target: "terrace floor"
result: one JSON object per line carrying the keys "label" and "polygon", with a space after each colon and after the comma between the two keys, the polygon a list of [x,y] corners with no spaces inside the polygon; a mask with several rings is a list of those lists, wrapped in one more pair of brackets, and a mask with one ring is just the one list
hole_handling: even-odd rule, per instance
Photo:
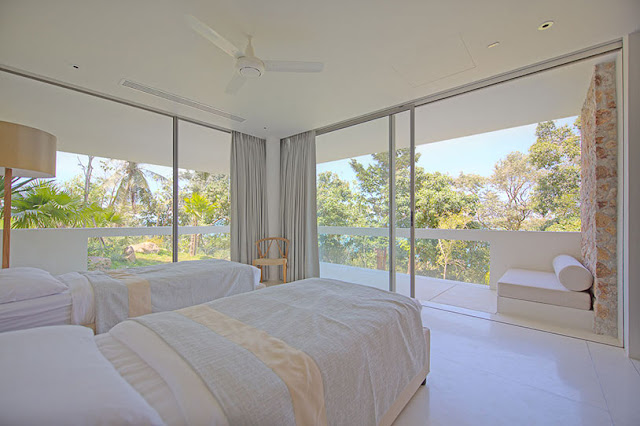
{"label": "terrace floor", "polygon": [[[497,296],[495,290],[491,290],[489,286],[420,276],[416,276],[416,298],[421,301],[458,307],[493,314],[497,312]],[[341,280],[375,287],[388,290],[389,282],[389,273],[386,271],[320,262],[320,273],[321,277]],[[396,285],[398,293],[410,295],[410,278],[408,274],[396,273]]]}

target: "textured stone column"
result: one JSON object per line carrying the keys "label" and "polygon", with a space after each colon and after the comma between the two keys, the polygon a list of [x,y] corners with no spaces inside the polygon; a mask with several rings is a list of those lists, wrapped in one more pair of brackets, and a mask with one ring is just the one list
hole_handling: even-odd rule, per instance
{"label": "textured stone column", "polygon": [[595,279],[593,289],[595,318],[594,332],[617,337],[618,311],[617,244],[618,137],[617,133],[616,80],[615,61],[596,65],[581,115],[581,131],[582,139],[581,150],[582,172],[581,193],[582,255],[585,265],[594,275]]}

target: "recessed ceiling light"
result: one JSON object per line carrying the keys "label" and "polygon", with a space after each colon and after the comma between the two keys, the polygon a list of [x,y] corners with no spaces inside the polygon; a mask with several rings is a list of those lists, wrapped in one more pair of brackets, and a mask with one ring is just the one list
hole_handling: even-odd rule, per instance
{"label": "recessed ceiling light", "polygon": [[500,45],[500,43],[501,42],[497,41],[495,42],[494,42],[488,45],[487,48],[492,48],[496,47]]}
{"label": "recessed ceiling light", "polygon": [[538,28],[539,31],[543,31],[549,29],[554,23],[554,21],[553,21],[549,20],[551,21],[546,21],[540,24]]}

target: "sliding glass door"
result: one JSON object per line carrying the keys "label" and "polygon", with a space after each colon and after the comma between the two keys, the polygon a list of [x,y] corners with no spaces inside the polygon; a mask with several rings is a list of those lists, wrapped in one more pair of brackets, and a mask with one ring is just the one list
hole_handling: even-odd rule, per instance
{"label": "sliding glass door", "polygon": [[390,203],[390,193],[389,118],[384,117],[317,137],[317,194],[319,235],[320,277],[332,278],[385,289],[390,289],[390,275],[391,249],[389,245]]}

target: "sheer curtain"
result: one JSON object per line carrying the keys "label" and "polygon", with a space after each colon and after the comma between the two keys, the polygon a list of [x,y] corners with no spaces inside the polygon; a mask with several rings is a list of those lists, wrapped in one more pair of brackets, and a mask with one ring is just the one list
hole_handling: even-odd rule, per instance
{"label": "sheer curtain", "polygon": [[257,257],[255,242],[266,237],[267,227],[266,168],[266,140],[234,131],[232,135],[231,148],[231,224],[230,230],[231,246],[231,260],[249,264]]}
{"label": "sheer curtain", "polygon": [[283,237],[290,240],[288,279],[290,281],[319,276],[318,238],[317,233],[316,176],[316,163],[315,132],[311,131],[281,140],[281,163],[280,180],[281,184],[280,203],[280,208],[282,219],[281,226]]}

